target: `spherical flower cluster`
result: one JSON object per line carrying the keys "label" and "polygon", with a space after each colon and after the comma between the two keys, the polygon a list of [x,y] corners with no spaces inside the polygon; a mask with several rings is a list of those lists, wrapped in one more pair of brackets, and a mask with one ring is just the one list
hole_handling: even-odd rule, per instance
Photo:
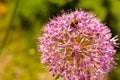
{"label": "spherical flower cluster", "polygon": [[104,75],[106,75],[110,72],[113,67],[115,62],[114,60],[114,56],[116,52],[115,48],[113,47],[117,46],[116,40],[117,41],[117,36],[116,36],[112,38],[112,34],[109,28],[105,25],[101,23],[100,22],[98,18],[92,13],[90,12],[86,12],[82,10],[76,10],[76,11],[68,13],[63,13],[62,16],[55,17],[55,18],[50,20],[43,28],[44,33],[43,35],[38,37],[38,41],[39,41],[38,45],[39,49],[39,52],[42,52],[42,57],[41,61],[46,64],[53,76],[57,76],[62,77],[66,80],[103,80]]}

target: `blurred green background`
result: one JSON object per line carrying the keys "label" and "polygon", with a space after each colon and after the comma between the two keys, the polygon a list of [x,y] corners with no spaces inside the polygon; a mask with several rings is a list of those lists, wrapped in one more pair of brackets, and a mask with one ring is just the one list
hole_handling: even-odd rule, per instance
{"label": "blurred green background", "polygon": [[[0,0],[0,80],[53,80],[53,79],[50,73],[45,69],[44,70],[44,65],[40,63],[40,53],[37,52],[37,36],[41,34],[41,32],[42,26],[48,22],[50,18],[52,18],[55,16],[60,15],[62,10],[66,11],[71,10],[79,9],[81,8],[87,11],[93,11],[96,15],[97,17],[101,19],[101,22],[106,23],[109,27],[114,35],[119,35],[120,37],[120,0]],[[120,50],[118,49],[117,53],[115,56],[117,64],[115,69],[107,76],[106,75],[105,80],[120,80],[120,60],[117,58],[120,58]],[[118,42],[120,43],[120,39]]]}

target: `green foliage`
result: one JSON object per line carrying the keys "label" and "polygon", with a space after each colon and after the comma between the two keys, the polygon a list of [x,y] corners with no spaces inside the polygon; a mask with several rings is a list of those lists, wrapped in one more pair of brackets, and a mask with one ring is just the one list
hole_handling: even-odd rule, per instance
{"label": "green foliage", "polygon": [[104,5],[103,7],[103,0],[98,0],[92,1],[94,0],[80,0],[80,4],[79,2],[78,7],[80,7],[81,9],[81,7],[87,10],[94,11],[92,12],[96,13],[97,17],[98,17],[102,20],[100,21],[104,21],[106,17],[107,11],[105,7]]}

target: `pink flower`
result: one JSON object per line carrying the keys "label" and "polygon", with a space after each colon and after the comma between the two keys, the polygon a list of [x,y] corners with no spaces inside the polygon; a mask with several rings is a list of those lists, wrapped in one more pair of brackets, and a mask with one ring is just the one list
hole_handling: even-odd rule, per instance
{"label": "pink flower", "polygon": [[116,35],[113,39],[112,36],[112,34],[110,29],[105,25],[101,23],[100,22],[98,18],[96,18],[94,14],[89,12],[86,12],[82,10],[76,10],[76,11],[69,13],[65,13],[60,16],[56,17],[49,22],[43,27],[44,33],[41,37],[40,35],[38,39],[39,43],[38,45],[39,49],[39,52],[42,52],[42,63],[44,63],[48,65],[49,71],[53,74],[51,75],[56,76],[58,75],[66,80],[103,80],[103,77],[109,73],[113,67],[115,62],[114,60],[114,56],[116,52],[115,48],[114,47],[118,45],[116,42],[118,40]]}

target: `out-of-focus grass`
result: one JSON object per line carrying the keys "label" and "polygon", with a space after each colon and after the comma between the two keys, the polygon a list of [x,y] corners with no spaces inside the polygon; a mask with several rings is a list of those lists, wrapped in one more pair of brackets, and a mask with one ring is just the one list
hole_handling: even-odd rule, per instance
{"label": "out-of-focus grass", "polygon": [[[45,73],[45,72],[42,65],[40,64],[39,55],[36,50],[36,41],[34,40],[37,36],[31,32],[27,32],[30,34],[28,35],[26,31],[23,31],[23,30],[19,28],[19,24],[18,26],[14,26],[14,24],[13,24],[10,29],[10,31],[7,37],[7,42],[5,43],[5,47],[4,47],[0,56],[0,80],[36,80],[40,79],[41,80],[39,76],[40,76],[40,73]],[[0,5],[3,10],[6,9],[6,10],[8,9],[9,10],[3,13],[1,10],[0,21],[0,41],[2,42],[3,39],[5,35],[6,30],[8,26],[7,26],[10,21],[12,11],[14,3],[6,5],[4,4],[6,3],[0,3],[3,5]],[[15,19],[14,22],[15,24]],[[2,44],[1,42],[0,44]]]}
{"label": "out-of-focus grass", "polygon": [[[69,9],[82,8],[87,11],[93,11],[96,15],[96,16],[100,18],[102,22],[106,22],[107,25],[111,28],[113,33],[119,35],[120,37],[120,14],[119,16],[120,10],[119,11],[120,5],[120,1],[118,0],[95,0],[97,1],[91,0],[19,0],[19,5],[12,24],[10,27],[9,33],[7,37],[7,39],[1,53],[0,54],[0,80],[53,80],[53,78],[49,72],[44,68],[44,64],[40,64],[40,53],[37,52],[37,36],[42,34],[42,27],[45,23],[49,21],[49,17],[50,19],[58,14],[62,14],[60,12],[63,10],[67,11]],[[0,0],[0,48],[7,29],[13,13],[16,0]],[[118,64],[115,69],[111,72],[109,76],[107,76],[105,80],[120,80],[120,60],[115,60]],[[120,51],[118,50],[116,57],[120,58]]]}

